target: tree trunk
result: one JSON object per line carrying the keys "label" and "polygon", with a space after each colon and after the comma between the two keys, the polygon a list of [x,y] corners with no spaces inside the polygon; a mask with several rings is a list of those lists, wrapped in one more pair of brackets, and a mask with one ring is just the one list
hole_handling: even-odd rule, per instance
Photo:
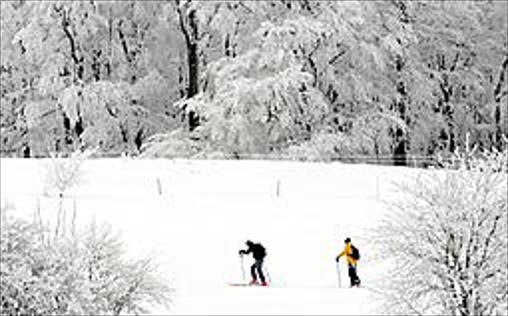
{"label": "tree trunk", "polygon": [[[198,27],[195,15],[195,11],[191,11],[189,15],[189,24],[191,31],[192,36],[192,40],[188,42],[187,49],[188,76],[189,80],[187,94],[187,98],[191,98],[197,94],[199,90],[199,64],[197,34],[198,36]],[[189,115],[189,128],[192,132],[199,124],[199,118],[196,112],[190,110]]]}
{"label": "tree trunk", "polygon": [[[401,119],[407,124],[408,123],[407,114],[407,102],[409,102],[407,95],[407,91],[405,82],[403,81],[402,72],[403,68],[405,64],[400,56],[396,61],[396,68],[399,73],[399,80],[397,83],[396,91],[400,96],[400,101],[396,105],[397,110]],[[393,160],[395,166],[406,166],[408,165],[407,161],[406,140],[405,132],[402,128],[398,127],[395,132],[395,147],[393,153]]]}
{"label": "tree trunk", "polygon": [[108,43],[107,50],[108,48],[107,57],[105,62],[106,74],[108,79],[111,79],[112,66],[112,61],[113,55],[112,50],[113,44],[113,21],[112,14],[112,10],[111,6],[108,10]]}
{"label": "tree trunk", "polygon": [[397,166],[407,166],[407,158],[406,141],[404,140],[399,140],[394,150],[394,165]]}
{"label": "tree trunk", "polygon": [[79,55],[79,48],[77,43],[73,32],[71,28],[71,19],[68,12],[64,9],[62,13],[62,20],[61,24],[64,32],[69,43],[70,49],[70,54],[73,61],[74,65],[73,77],[74,83],[81,83],[84,77],[84,67],[83,63],[84,61],[84,57]]}
{"label": "tree trunk", "polygon": [[506,56],[501,66],[501,70],[497,84],[494,90],[495,108],[494,118],[495,122],[494,143],[493,145],[500,150],[502,150],[502,141],[503,135],[501,117],[501,112],[502,102],[501,102],[504,93],[508,93],[508,91],[502,91],[502,88],[507,85],[503,84],[506,80],[505,73],[508,67],[508,56]]}
{"label": "tree trunk", "polygon": [[[186,98],[189,99],[196,95],[199,91],[199,65],[198,22],[195,10],[191,10],[187,15],[182,10],[180,1],[176,1],[177,11],[179,19],[179,25],[185,40],[187,56],[188,84]],[[192,131],[199,126],[199,117],[197,113],[191,110],[188,117],[189,130]]]}
{"label": "tree trunk", "polygon": [[[198,80],[199,72],[199,62],[197,44],[193,44],[188,47],[188,52],[187,52],[189,80],[187,92],[187,98],[191,98],[198,93],[199,84]],[[193,131],[199,124],[199,117],[195,111],[189,111],[189,115],[188,119],[189,127],[190,131]]]}

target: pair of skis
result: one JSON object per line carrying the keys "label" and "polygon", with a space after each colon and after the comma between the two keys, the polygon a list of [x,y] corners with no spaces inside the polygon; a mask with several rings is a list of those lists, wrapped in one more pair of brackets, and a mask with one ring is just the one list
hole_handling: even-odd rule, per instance
{"label": "pair of skis", "polygon": [[[268,285],[264,286],[258,283],[251,284],[247,282],[246,278],[246,274],[244,264],[243,257],[244,256],[240,255],[240,263],[242,275],[242,278],[243,282],[239,283],[229,283],[230,286],[238,286],[245,287],[252,286],[267,287]],[[267,269],[266,270],[266,265],[264,265],[265,275],[268,284],[271,284],[271,279]]]}
{"label": "pair of skis", "polygon": [[[246,274],[243,260],[243,256],[240,256],[240,263],[242,274],[242,278],[243,282],[239,283],[231,283],[228,285],[233,286],[246,286],[244,287],[251,286],[262,286],[259,284],[252,284],[247,283],[246,278]],[[341,279],[340,262],[336,261],[336,268],[337,278],[338,288],[342,288]],[[269,284],[271,283],[271,279],[265,266],[266,276],[269,282]]]}
{"label": "pair of skis", "polygon": [[263,285],[257,283],[253,284],[245,283],[229,283],[230,286],[245,287],[268,287],[268,284],[267,286],[263,286]]}

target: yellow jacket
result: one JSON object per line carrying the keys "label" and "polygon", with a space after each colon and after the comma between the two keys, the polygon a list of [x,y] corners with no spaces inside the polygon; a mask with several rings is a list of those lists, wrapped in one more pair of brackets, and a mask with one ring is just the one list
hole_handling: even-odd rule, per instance
{"label": "yellow jacket", "polygon": [[338,255],[339,258],[345,255],[348,263],[354,265],[356,265],[358,260],[355,259],[351,257],[352,251],[351,247],[351,243],[347,243],[345,246],[344,250]]}

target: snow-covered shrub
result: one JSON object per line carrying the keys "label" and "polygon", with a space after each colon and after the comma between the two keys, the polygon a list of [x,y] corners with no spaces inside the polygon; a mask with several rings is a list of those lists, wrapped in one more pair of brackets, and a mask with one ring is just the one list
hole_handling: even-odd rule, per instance
{"label": "snow-covered shrub", "polygon": [[373,157],[372,161],[387,151],[382,152],[380,148],[384,148],[388,145],[379,146],[380,142],[374,135],[376,133],[369,134],[370,128],[365,128],[361,131],[356,129],[353,133],[327,132],[322,132],[312,135],[311,139],[302,143],[290,146],[282,152],[291,159],[306,161],[328,161],[337,160],[355,162],[364,157]]}
{"label": "snow-covered shrub", "polygon": [[297,145],[289,146],[284,152],[287,156],[292,157],[292,159],[304,161],[330,161],[339,157],[339,150],[342,146],[340,145],[344,142],[345,138],[342,134],[321,133],[313,136],[310,140]]}
{"label": "snow-covered shrub", "polygon": [[256,155],[244,155],[240,156],[237,154],[229,152],[223,151],[215,150],[212,148],[208,147],[208,148],[200,152],[192,157],[194,159],[215,160],[224,160],[237,159],[241,159],[244,157],[248,159],[255,159]]}
{"label": "snow-covered shrub", "polygon": [[508,181],[506,165],[507,149],[502,152],[486,153],[474,158],[467,152],[457,153],[457,159],[446,165],[444,169],[430,171],[412,182],[400,186],[400,200],[393,203],[393,211],[375,233],[375,240],[381,254],[389,260],[393,269],[385,278],[385,293],[389,303],[388,312],[400,314],[449,315],[506,315],[508,308]]}
{"label": "snow-covered shrub", "polygon": [[65,158],[53,153],[49,154],[51,158],[44,164],[45,174],[43,192],[45,196],[58,196],[63,195],[71,188],[75,186],[79,183],[81,175],[81,168],[85,160],[93,154],[93,151],[89,150],[85,151],[74,151]]}
{"label": "snow-covered shrub", "polygon": [[43,238],[43,227],[2,214],[0,248],[1,252],[0,263],[0,315],[118,315],[122,313],[138,314],[149,312],[145,307],[152,303],[164,304],[169,301],[171,290],[157,275],[156,266],[148,259],[139,260],[127,258],[122,251],[122,241],[109,230],[93,223],[82,231],[68,238],[61,238],[53,241]]}
{"label": "snow-covered shrub", "polygon": [[141,157],[148,158],[190,158],[198,153],[202,150],[203,145],[197,140],[192,139],[192,135],[191,134],[180,129],[176,130],[166,134],[157,134],[150,137],[141,149]]}
{"label": "snow-covered shrub", "polygon": [[499,171],[504,173],[508,172],[508,156],[507,152],[508,148],[508,140],[505,136],[503,139],[504,149],[500,150],[494,146],[490,151],[484,150],[479,150],[477,143],[471,146],[468,133],[463,147],[459,147],[451,154],[446,157],[438,154],[436,158],[439,164],[449,169],[472,169],[480,171],[486,170]]}
{"label": "snow-covered shrub", "polygon": [[94,150],[88,150],[82,151],[78,150],[69,154],[68,157],[62,157],[53,153],[50,154],[50,159],[43,164],[45,171],[43,182],[43,194],[48,197],[52,197],[58,199],[58,210],[55,229],[55,237],[62,233],[65,234],[65,230],[67,225],[66,220],[66,211],[63,206],[64,199],[69,190],[76,186],[80,183],[82,176],[82,166],[86,159],[93,155]]}

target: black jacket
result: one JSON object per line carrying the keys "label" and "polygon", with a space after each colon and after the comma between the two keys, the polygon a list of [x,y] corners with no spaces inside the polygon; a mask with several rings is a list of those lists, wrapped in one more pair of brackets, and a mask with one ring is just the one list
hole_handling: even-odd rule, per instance
{"label": "black jacket", "polygon": [[266,256],[266,251],[264,247],[260,244],[254,243],[253,243],[246,245],[248,246],[247,250],[240,250],[239,254],[246,254],[253,253],[253,256],[255,260],[261,260],[265,258]]}

